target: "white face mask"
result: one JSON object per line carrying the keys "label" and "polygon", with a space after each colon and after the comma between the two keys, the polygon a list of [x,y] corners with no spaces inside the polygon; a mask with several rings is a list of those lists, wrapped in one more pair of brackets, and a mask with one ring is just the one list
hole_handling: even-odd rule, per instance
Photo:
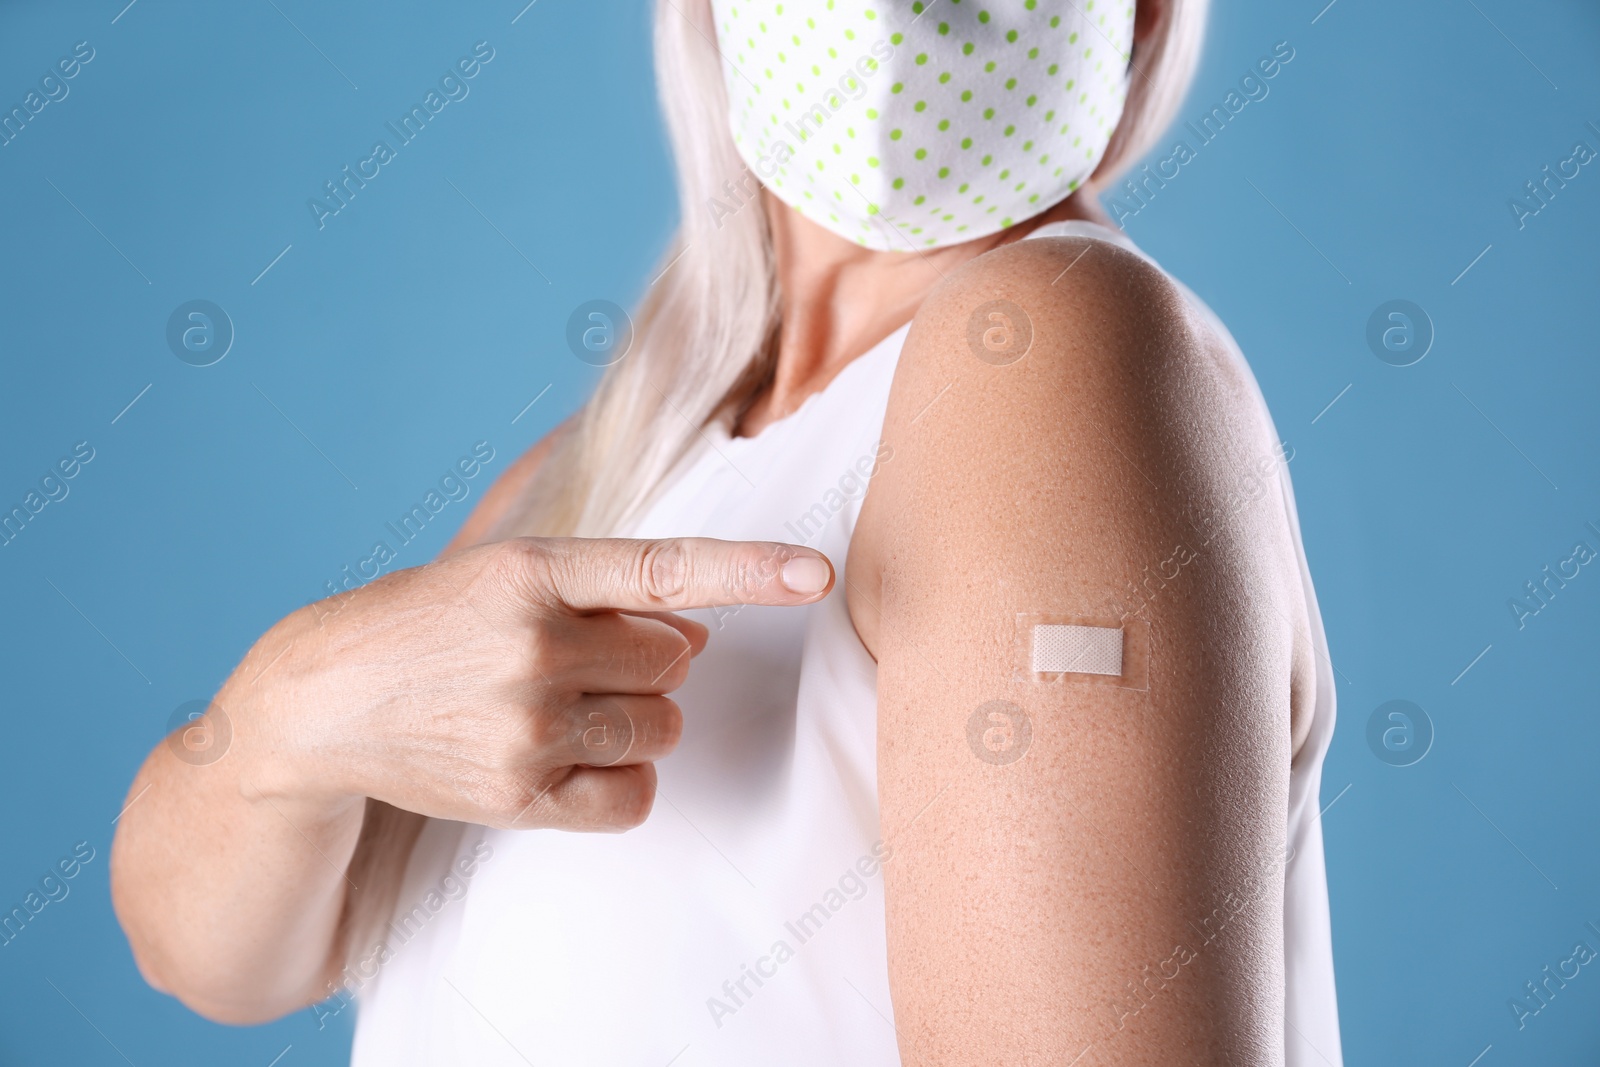
{"label": "white face mask", "polygon": [[829,230],[874,249],[911,251],[983,237],[1046,210],[1076,189],[1098,165],[1124,108],[1134,14],[1132,0],[853,0],[712,0],[736,144],[744,161],[775,196]]}

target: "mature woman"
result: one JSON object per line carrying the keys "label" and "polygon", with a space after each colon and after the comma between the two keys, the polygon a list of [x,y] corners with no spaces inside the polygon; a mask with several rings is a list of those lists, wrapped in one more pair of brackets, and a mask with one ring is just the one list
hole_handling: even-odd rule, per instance
{"label": "mature woman", "polygon": [[159,745],[140,772],[114,853],[115,904],[150,982],[219,1021],[258,1022],[313,1003],[319,1019],[359,1000],[356,1064],[1339,1064],[1340,1057],[1317,796],[1335,711],[1331,675],[1280,446],[1250,373],[1222,324],[1104,221],[1093,195],[1154,142],[1184,93],[1202,33],[1204,0],[663,0],[657,12],[658,69],[679,170],[683,228],[637,318],[635,343],[584,409],[514,464],[441,559],[293,614],[264,634],[217,696],[234,729],[225,759],[188,762]]}

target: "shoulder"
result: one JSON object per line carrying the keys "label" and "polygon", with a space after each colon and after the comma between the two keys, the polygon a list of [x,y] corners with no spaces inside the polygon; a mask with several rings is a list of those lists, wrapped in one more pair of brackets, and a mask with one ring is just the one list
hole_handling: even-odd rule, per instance
{"label": "shoulder", "polygon": [[1073,379],[1079,387],[1121,385],[1128,401],[1136,401],[1139,385],[1154,389],[1160,376],[1182,375],[1216,363],[1222,342],[1190,305],[1180,288],[1161,270],[1141,256],[1109,240],[1076,236],[1034,238],[1011,243],[973,260],[945,279],[929,296],[915,318],[901,361],[908,377],[927,372],[957,375],[995,391],[994,400],[1013,398],[1025,407],[1043,400],[1028,394],[1039,386]]}
{"label": "shoulder", "polygon": [[[1213,529],[1242,480],[1276,461],[1276,444],[1247,375],[1224,340],[1163,271],[1112,241],[1059,236],[1016,241],[968,263],[940,284],[917,313],[898,364],[884,423],[885,459],[863,505],[850,556],[852,611],[887,587],[935,589],[937,568],[989,587],[1028,574],[1059,593],[1096,599],[1138,584],[1146,568],[1206,552],[1219,560],[1243,554],[1256,578],[1285,572],[1291,555],[1279,494],[1259,492],[1253,506]],[[875,612],[855,616],[870,650]]]}
{"label": "shoulder", "polygon": [[896,371],[885,419],[885,436],[910,462],[885,469],[886,482],[914,475],[959,479],[972,462],[1000,464],[1024,478],[1072,475],[1079,488],[1136,478],[1157,503],[1179,491],[1177,474],[1194,475],[1197,462],[1227,462],[1269,447],[1269,428],[1246,370],[1206,316],[1171,278],[1143,257],[1110,241],[1077,236],[1019,240],[976,259],[951,274],[929,295],[914,320]]}

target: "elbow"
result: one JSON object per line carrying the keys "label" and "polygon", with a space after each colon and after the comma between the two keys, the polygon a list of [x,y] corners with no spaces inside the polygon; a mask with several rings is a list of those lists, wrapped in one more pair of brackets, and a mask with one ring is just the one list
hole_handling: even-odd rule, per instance
{"label": "elbow", "polygon": [[230,967],[191,946],[175,951],[171,947],[157,945],[141,937],[124,922],[135,963],[141,976],[150,987],[173,998],[201,1017],[218,1024],[243,1027],[265,1024],[282,1018],[314,1002],[315,996],[271,992],[245,980],[237,968]]}
{"label": "elbow", "polygon": [[260,1025],[276,1021],[311,1003],[313,998],[270,995],[259,989],[248,988],[240,982],[240,976],[199,958],[181,962],[141,945],[131,932],[129,936],[135,962],[141,976],[150,987],[175,999],[191,1011],[213,1023],[240,1027]]}
{"label": "elbow", "polygon": [[203,994],[197,994],[192,992],[173,994],[177,1000],[190,1010],[211,1022],[223,1025],[241,1027],[263,1025],[282,1018],[303,1005],[286,1005],[272,1010],[260,1003],[231,1002],[209,998]]}
{"label": "elbow", "polygon": [[128,855],[129,847],[124,828],[119,827],[112,844],[109,866],[109,888],[113,912],[128,942],[130,951],[140,975],[148,985],[159,992],[171,995],[174,987],[167,975],[168,970],[155,947],[160,937],[151,927],[141,903],[143,884],[135,862]]}
{"label": "elbow", "polygon": [[315,1001],[316,997],[305,991],[268,991],[248,978],[249,968],[231,964],[202,931],[187,932],[162,918],[171,908],[171,902],[152,902],[151,897],[158,894],[127,854],[120,834],[113,844],[110,871],[112,907],[127,939],[135,965],[144,981],[156,991],[172,997],[195,1013],[212,1022],[234,1026],[258,1025],[274,1021]]}

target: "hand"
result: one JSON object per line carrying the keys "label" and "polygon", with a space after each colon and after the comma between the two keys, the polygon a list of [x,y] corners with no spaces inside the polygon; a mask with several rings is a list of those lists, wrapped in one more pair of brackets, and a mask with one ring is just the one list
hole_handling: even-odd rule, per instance
{"label": "hand", "polygon": [[[233,713],[252,764],[249,780],[261,794],[320,809],[369,797],[424,815],[492,826],[617,832],[641,824],[654,804],[654,762],[673,750],[682,732],[682,713],[666,695],[680,686],[709,635],[705,627],[672,611],[729,604],[800,605],[818,601],[832,587],[833,571],[825,556],[790,545],[694,539],[657,540],[522,538],[468,549],[422,567],[399,571],[296,613],[264,638],[217,700]],[[254,670],[262,676],[247,687],[241,679]],[[252,666],[278,656],[269,669]]]}

